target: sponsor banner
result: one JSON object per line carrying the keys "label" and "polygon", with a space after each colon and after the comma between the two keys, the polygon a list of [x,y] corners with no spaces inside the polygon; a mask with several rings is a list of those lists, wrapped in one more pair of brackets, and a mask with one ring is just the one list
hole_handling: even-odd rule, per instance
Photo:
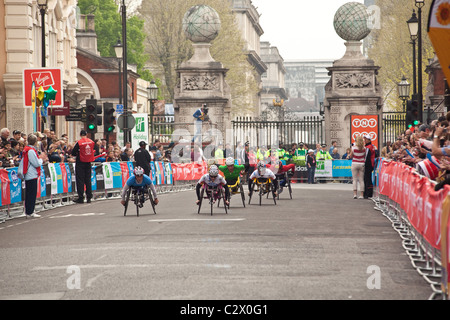
{"label": "sponsor banner", "polygon": [[318,159],[315,173],[315,177],[318,178],[333,177],[332,170],[332,160],[319,160]]}
{"label": "sponsor banner", "polygon": [[170,185],[173,184],[173,176],[172,167],[170,162],[163,162],[163,164],[165,167],[165,171],[166,177],[165,175],[166,184]]}
{"label": "sponsor banner", "polygon": [[122,175],[121,166],[119,162],[108,162],[102,164],[103,168],[103,173],[104,183],[105,189],[109,189],[122,188]]}
{"label": "sponsor banner", "polygon": [[361,136],[370,135],[372,143],[378,150],[379,148],[379,141],[378,137],[379,131],[379,119],[378,115],[351,115],[351,145],[355,142],[357,136],[363,135]]}
{"label": "sponsor banner", "polygon": [[150,163],[151,169],[150,174],[150,178],[155,186],[157,183],[157,179],[156,168],[154,162],[152,162]]}
{"label": "sponsor banner", "polygon": [[163,185],[166,183],[165,180],[165,175],[164,166],[162,162],[157,161],[154,165],[155,165],[156,170],[157,184],[159,185]]}
{"label": "sponsor banner", "polygon": [[350,160],[332,160],[332,176],[335,177],[352,177],[352,170],[351,172],[352,161]]}
{"label": "sponsor banner", "polygon": [[50,178],[50,194],[53,195],[58,193],[58,186],[57,175],[54,163],[50,163],[49,162],[48,167]]}
{"label": "sponsor banner", "polygon": [[22,201],[22,182],[20,178],[19,180],[18,173],[18,168],[9,168],[7,169],[9,181],[10,200],[10,204],[17,203]]}
{"label": "sponsor banner", "polygon": [[10,181],[8,171],[5,169],[0,169],[0,177],[2,194],[1,199],[2,206],[11,204],[10,185]]}

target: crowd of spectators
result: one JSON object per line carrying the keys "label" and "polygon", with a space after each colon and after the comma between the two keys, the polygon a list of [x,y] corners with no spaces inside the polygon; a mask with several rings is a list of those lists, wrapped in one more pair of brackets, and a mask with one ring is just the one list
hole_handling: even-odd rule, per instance
{"label": "crowd of spectators", "polygon": [[435,191],[439,190],[446,184],[450,184],[450,159],[446,154],[445,150],[450,146],[450,131],[448,131],[450,120],[450,112],[443,116],[430,122],[430,124],[419,124],[408,129],[398,136],[396,141],[386,143],[381,150],[380,157],[387,159],[402,162],[416,169],[418,173],[427,177],[431,180],[436,182]]}

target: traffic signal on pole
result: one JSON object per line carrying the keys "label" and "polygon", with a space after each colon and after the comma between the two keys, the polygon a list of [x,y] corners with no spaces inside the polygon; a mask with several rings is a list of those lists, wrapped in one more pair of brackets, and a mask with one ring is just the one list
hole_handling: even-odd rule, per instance
{"label": "traffic signal on pole", "polygon": [[114,112],[115,112],[114,105],[111,103],[104,103],[104,131],[105,133],[109,133],[113,132],[115,128],[114,123],[115,119]]}
{"label": "traffic signal on pole", "polygon": [[97,118],[97,127],[102,125],[103,124],[102,113],[103,110],[101,105],[98,105],[96,106],[97,110],[96,108]]}
{"label": "traffic signal on pole", "polygon": [[411,129],[411,127],[416,126],[420,123],[418,111],[418,105],[417,101],[413,100],[408,100],[407,103],[405,121],[406,119],[406,127],[407,129]]}
{"label": "traffic signal on pole", "polygon": [[97,100],[93,99],[90,99],[86,100],[86,122],[87,132],[93,134],[97,133],[98,124],[97,117]]}

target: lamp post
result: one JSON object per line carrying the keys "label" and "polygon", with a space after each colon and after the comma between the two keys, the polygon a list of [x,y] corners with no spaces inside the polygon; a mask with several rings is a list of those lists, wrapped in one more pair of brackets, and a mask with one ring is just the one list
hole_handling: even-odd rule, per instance
{"label": "lamp post", "polygon": [[410,87],[411,85],[404,76],[403,76],[402,80],[397,84],[398,88],[398,94],[399,98],[403,101],[403,112],[406,112],[406,101],[409,99],[410,95]]}
{"label": "lamp post", "polygon": [[118,41],[116,45],[114,45],[114,48],[116,56],[118,60],[119,70],[119,104],[122,104],[122,91],[121,66],[121,62],[123,58],[123,47],[121,42],[119,38]]}
{"label": "lamp post", "polygon": [[407,22],[411,40],[412,41],[413,49],[413,91],[414,99],[416,99],[417,93],[417,75],[416,70],[417,66],[416,57],[416,43],[418,36],[419,25],[419,21],[415,12],[415,10],[413,10],[413,12],[412,16]]}
{"label": "lamp post", "polygon": [[[415,5],[418,9],[418,66],[418,98],[419,120],[423,123],[423,96],[422,79],[423,75],[422,68],[423,65],[422,60],[422,9],[425,4],[425,0],[415,0]],[[427,119],[428,123],[430,119],[428,114]]]}
{"label": "lamp post", "polygon": [[[41,55],[42,53],[41,62],[41,67],[46,67],[46,51],[45,30],[45,16],[48,6],[48,0],[38,0],[37,3],[40,10],[41,18]],[[41,131],[43,127],[43,123],[41,123],[41,121],[40,112],[37,112],[37,118],[38,130]]]}
{"label": "lamp post", "polygon": [[153,124],[154,104],[158,97],[158,91],[159,89],[155,83],[156,82],[152,80],[149,87],[147,88],[149,100],[150,100],[150,130],[151,138],[151,142],[152,144],[154,139],[153,135],[154,131],[153,130],[154,128]]}
{"label": "lamp post", "polygon": [[124,134],[124,146],[127,142],[131,142],[131,133],[128,127],[128,97],[127,92],[128,86],[127,63],[127,33],[126,22],[127,20],[126,15],[126,11],[125,0],[122,0],[121,10],[122,16],[122,30],[123,52],[123,93],[122,98],[123,96],[124,116],[124,126],[123,130]]}

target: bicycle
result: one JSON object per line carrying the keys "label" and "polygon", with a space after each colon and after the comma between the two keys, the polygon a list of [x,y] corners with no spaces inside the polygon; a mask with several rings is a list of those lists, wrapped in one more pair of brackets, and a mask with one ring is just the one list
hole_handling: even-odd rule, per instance
{"label": "bicycle", "polygon": [[136,208],[137,216],[139,216],[139,209],[142,208],[145,201],[150,200],[154,214],[156,214],[155,206],[153,197],[150,191],[147,186],[147,188],[130,188],[127,192],[124,208],[124,216],[126,216],[128,205],[131,197],[131,201],[135,204]]}
{"label": "bicycle", "polygon": [[227,206],[229,207],[231,203],[231,198],[233,194],[240,194],[244,208],[246,207],[245,202],[245,195],[243,186],[240,182],[240,178],[239,176],[235,184],[233,185],[227,185],[227,186],[229,189],[230,198],[229,199],[230,204]]}
{"label": "bicycle", "polygon": [[[261,206],[262,202],[262,198],[267,192],[267,199],[269,194],[269,193],[274,191],[273,188],[272,180],[269,178],[256,178],[252,187],[252,189],[249,196],[249,204],[251,203],[251,199],[254,192],[258,191],[259,195],[259,205]],[[273,200],[275,205],[277,204],[276,201],[276,197],[277,196],[273,195]],[[256,191],[255,189],[256,187],[260,188]]]}
{"label": "bicycle", "polygon": [[[201,191],[200,197],[200,201],[198,204],[198,214],[200,214],[201,207],[203,202],[203,199],[208,199],[209,201],[210,206],[211,210],[211,217],[213,214],[213,209],[215,201],[222,199],[223,199],[224,203],[225,203],[226,198],[225,197],[225,192],[222,186],[209,186],[206,184],[204,184]],[[227,213],[228,215],[227,205],[224,205],[226,215]],[[205,194],[206,191],[206,196]]]}

